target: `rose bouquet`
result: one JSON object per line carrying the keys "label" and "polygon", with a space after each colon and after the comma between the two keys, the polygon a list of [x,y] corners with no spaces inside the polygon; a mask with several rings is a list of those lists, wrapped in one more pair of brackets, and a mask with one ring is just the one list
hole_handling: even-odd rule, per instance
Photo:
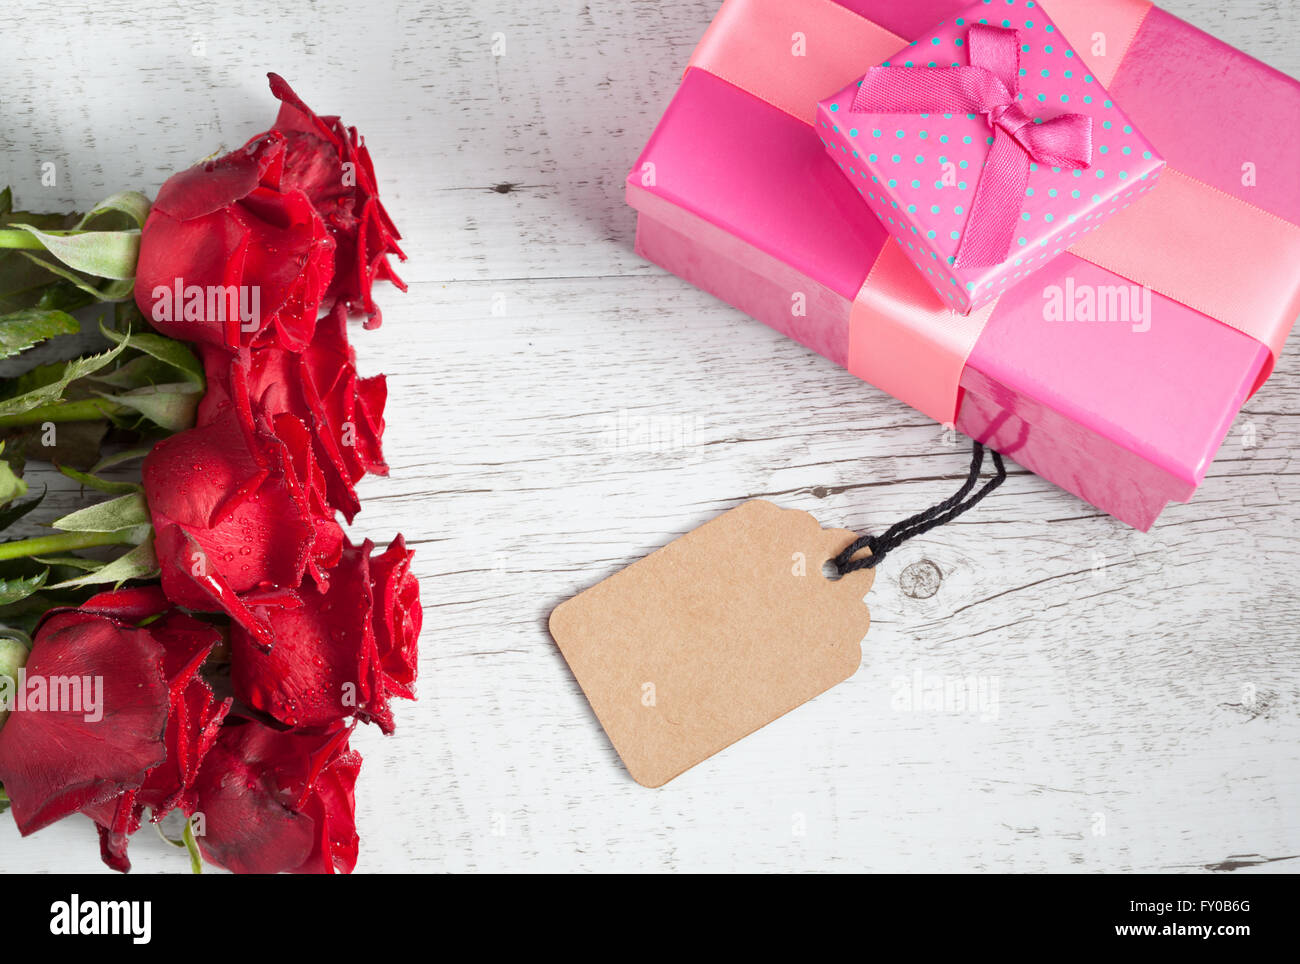
{"label": "rose bouquet", "polygon": [[[204,860],[236,872],[351,872],[358,858],[354,790],[362,760],[348,742],[359,721],[393,732],[392,698],[414,699],[421,608],[409,550],[399,534],[382,553],[368,540],[356,546],[341,529],[360,509],[356,485],[366,473],[383,474],[384,376],[360,377],[348,338],[349,317],[381,322],[371,291],[377,280],[405,287],[389,265],[400,236],[380,202],[370,156],[356,129],[311,111],[277,75],[269,75],[281,108],[274,125],[238,149],[169,178],[152,202],[136,193],[117,194],[83,216],[14,211],[8,190],[0,198],[0,358],[17,372],[0,383],[0,532],[37,519],[42,501],[22,478],[26,461],[40,459],[106,499],[46,523],[48,533],[0,542],[0,801],[25,836],[76,813],[96,822],[106,864],[128,871],[128,843],[143,824],[183,814],[181,838],[196,871]],[[39,363],[64,344],[81,345],[85,316],[97,306],[103,351]],[[105,478],[139,461],[134,478]]]}

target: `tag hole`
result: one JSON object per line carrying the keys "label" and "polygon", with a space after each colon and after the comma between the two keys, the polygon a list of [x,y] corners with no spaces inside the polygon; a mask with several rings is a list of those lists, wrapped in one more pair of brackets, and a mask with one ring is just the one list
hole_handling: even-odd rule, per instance
{"label": "tag hole", "polygon": [[827,559],[822,566],[822,574],[828,580],[833,582],[838,581],[843,577],[834,559]]}

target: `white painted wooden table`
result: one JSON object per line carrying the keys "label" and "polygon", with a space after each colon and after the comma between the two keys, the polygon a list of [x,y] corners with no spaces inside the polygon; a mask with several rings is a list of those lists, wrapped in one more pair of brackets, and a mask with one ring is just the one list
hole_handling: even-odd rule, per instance
{"label": "white painted wooden table", "polygon": [[[922,417],[790,341],[635,257],[622,185],[717,0],[428,0],[364,4],[327,0],[293,8],[248,2],[10,2],[0,44],[3,174],[25,206],[86,205],[122,187],[154,192],[167,174],[267,127],[276,109],[261,74],[275,68],[316,108],[363,125],[392,211],[407,240],[409,295],[383,290],[384,328],[355,334],[363,370],[389,372],[388,478],[366,481],[356,530],[382,542],[400,529],[415,546],[426,608],[419,703],[399,706],[397,735],[361,732],[360,871],[525,870],[1263,871],[1300,869],[1300,550],[1300,354],[1294,351],[1239,419],[1194,504],[1170,508],[1150,536],[1137,533],[1020,469],[979,511],[898,551],[869,597],[874,619],[862,667],[852,680],[656,792],[630,781],[544,628],[557,602],[752,495],[815,512],[823,523],[874,532],[952,492],[968,456]],[[1300,75],[1297,0],[1167,0],[1167,7],[1293,75]],[[0,868],[11,871],[100,871],[93,826],[72,820],[24,841],[0,819]],[[999,689],[995,714],[900,711],[890,706],[897,683],[972,675]],[[132,852],[138,871],[187,872],[185,858],[142,832]],[[57,188],[39,186],[41,161],[59,164]],[[72,507],[79,496],[62,486],[50,505]]]}

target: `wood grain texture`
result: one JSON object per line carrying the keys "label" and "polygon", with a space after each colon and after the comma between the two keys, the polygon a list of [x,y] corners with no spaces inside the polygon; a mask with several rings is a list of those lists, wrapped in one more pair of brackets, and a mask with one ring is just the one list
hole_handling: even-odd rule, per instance
{"label": "wood grain texture", "polygon": [[[399,706],[396,736],[361,732],[360,871],[522,870],[1275,871],[1300,869],[1300,549],[1300,361],[1293,352],[1238,420],[1194,503],[1170,508],[1151,535],[1137,533],[1021,469],[975,513],[896,552],[873,588],[864,664],[853,679],[655,792],[636,785],[622,768],[545,629],[554,605],[724,510],[756,495],[815,513],[823,524],[875,532],[951,493],[967,466],[965,443],[801,347],[635,257],[621,181],[656,122],[717,0],[463,0],[285,5],[127,0],[51,4],[13,0],[0,42],[0,164],[26,206],[86,205],[122,187],[154,191],[169,173],[265,128],[275,113],[261,73],[281,71],[311,104],[364,126],[392,213],[406,235],[408,295],[383,290],[384,327],[355,334],[363,372],[389,372],[388,478],[367,480],[355,531],[382,542],[401,530],[415,547],[426,607],[419,704]],[[1292,75],[1300,75],[1296,1],[1168,0],[1165,7]],[[12,871],[100,871],[92,825],[72,820],[24,841],[0,819],[0,868]],[[921,683],[972,678],[987,698],[983,713],[905,706],[917,673]],[[138,871],[186,872],[184,857],[143,832],[132,850]],[[47,474],[61,510],[81,497]],[[41,161],[59,165],[58,186],[40,187]]]}

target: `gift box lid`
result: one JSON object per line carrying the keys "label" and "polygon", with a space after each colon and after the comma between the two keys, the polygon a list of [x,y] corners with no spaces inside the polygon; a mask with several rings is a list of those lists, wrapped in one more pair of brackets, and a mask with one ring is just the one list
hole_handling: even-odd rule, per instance
{"label": "gift box lid", "polygon": [[878,67],[818,105],[818,135],[844,174],[944,300],[964,314],[992,301],[1155,186],[1164,160],[1035,0],[1009,0],[998,4],[975,3],[932,27]]}

